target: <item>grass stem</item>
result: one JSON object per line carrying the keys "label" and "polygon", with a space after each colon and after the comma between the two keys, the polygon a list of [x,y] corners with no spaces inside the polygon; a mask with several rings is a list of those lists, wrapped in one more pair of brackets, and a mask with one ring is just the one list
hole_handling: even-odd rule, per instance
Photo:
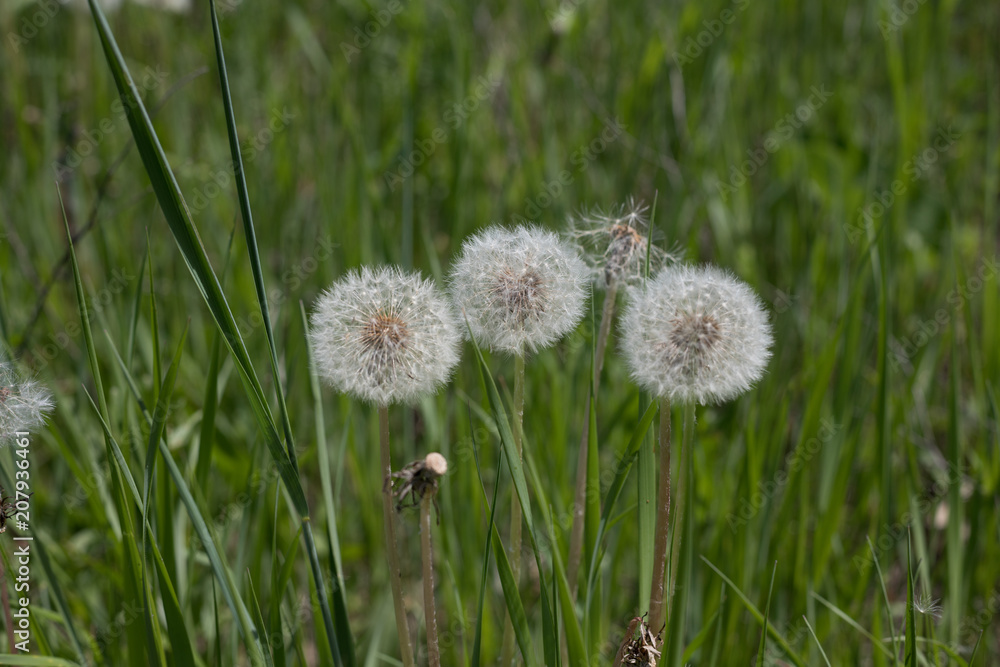
{"label": "grass stem", "polygon": [[[590,401],[585,404],[584,426],[579,448],[570,545],[567,574],[572,598],[576,597],[578,586],[578,573],[583,549],[584,525],[584,518],[586,503],[586,491],[590,414]],[[613,277],[608,285],[606,295],[602,309],[602,317],[595,349],[593,385],[595,400],[599,386],[605,352],[612,324],[618,286],[618,281]]]}
{"label": "grass stem", "polygon": [[434,592],[434,576],[433,553],[431,534],[432,524],[431,515],[434,493],[432,491],[425,494],[421,501],[420,525],[421,535],[421,550],[423,577],[423,591],[428,659],[428,666],[433,667],[440,667],[440,653],[438,641]]}
{"label": "grass stem", "polygon": [[667,609],[668,618],[673,611],[673,604],[676,582],[676,576],[680,561],[681,538],[683,527],[685,498],[687,490],[688,474],[692,454],[693,434],[695,423],[695,406],[692,402],[684,406],[684,420],[677,489],[675,497],[675,522],[673,533],[670,564]]}
{"label": "grass stem", "polygon": [[381,458],[381,464],[383,475],[383,516],[385,525],[386,547],[390,586],[393,599],[394,611],[403,667],[414,667],[415,664],[402,593],[402,584],[395,524],[395,516],[391,480],[392,473],[389,440],[388,407],[383,405],[379,409],[379,427]]}
{"label": "grass stem", "polygon": [[657,514],[654,537],[653,575],[650,593],[649,626],[654,633],[658,632],[665,622],[666,614],[666,604],[665,585],[668,536],[670,519],[671,487],[671,417],[670,402],[668,398],[660,398],[659,443],[659,479],[656,510]]}
{"label": "grass stem", "polygon": [[[525,371],[525,362],[523,352],[515,355],[515,363],[513,421],[513,436],[519,459],[523,462],[522,438],[523,434],[523,418]],[[515,582],[519,582],[520,574],[522,539],[522,519],[520,503],[516,493],[512,491],[511,506],[509,561]],[[508,667],[514,658],[514,635],[511,620],[508,616],[505,622],[501,655],[501,664]]]}

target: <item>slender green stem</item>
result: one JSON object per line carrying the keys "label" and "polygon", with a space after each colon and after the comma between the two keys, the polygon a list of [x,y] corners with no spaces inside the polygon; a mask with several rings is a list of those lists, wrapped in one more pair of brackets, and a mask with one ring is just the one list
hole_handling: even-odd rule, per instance
{"label": "slender green stem", "polygon": [[414,667],[415,664],[402,593],[402,585],[395,525],[395,516],[391,484],[391,466],[389,440],[388,407],[379,405],[379,428],[382,472],[383,472],[383,515],[385,527],[386,547],[390,585],[393,599],[395,618],[402,660],[404,667]]}
{"label": "slender green stem", "polygon": [[657,499],[657,514],[654,537],[653,575],[650,593],[649,625],[654,633],[658,632],[665,622],[666,614],[666,603],[665,586],[668,537],[670,519],[671,471],[671,413],[669,398],[660,398],[659,445],[659,479]]}
{"label": "slender green stem", "polygon": [[431,535],[432,524],[431,517],[431,510],[434,492],[432,491],[425,494],[421,501],[420,527],[421,531],[421,549],[423,576],[423,590],[428,660],[429,667],[440,667],[440,656],[436,618],[436,608],[434,594],[434,577],[433,554]]}
{"label": "slender green stem", "polygon": [[[578,574],[583,548],[584,526],[584,518],[586,502],[586,488],[588,461],[590,413],[590,401],[585,406],[584,425],[578,455],[577,472],[573,511],[573,523],[571,531],[569,556],[567,568],[571,597],[576,598],[578,583]],[[605,352],[613,318],[618,286],[618,281],[613,277],[608,285],[602,311],[602,317],[595,349],[593,386],[595,398],[599,387]]]}
{"label": "slender green stem", "polygon": [[[525,369],[524,353],[518,353],[515,357],[515,361],[513,421],[514,425],[513,436],[519,459],[523,462],[522,442]],[[519,582],[520,574],[522,539],[522,519],[520,503],[516,493],[512,492],[511,507],[509,561],[515,582]],[[501,664],[508,667],[515,658],[514,634],[511,620],[508,614],[505,624],[501,656]]]}
{"label": "slender green stem", "polygon": [[675,521],[671,553],[668,594],[667,611],[668,617],[673,612],[672,608],[676,582],[676,576],[680,560],[681,538],[684,520],[684,510],[688,479],[688,469],[691,463],[693,436],[695,424],[695,406],[692,402],[684,406],[684,421],[678,478],[677,491],[675,497]]}

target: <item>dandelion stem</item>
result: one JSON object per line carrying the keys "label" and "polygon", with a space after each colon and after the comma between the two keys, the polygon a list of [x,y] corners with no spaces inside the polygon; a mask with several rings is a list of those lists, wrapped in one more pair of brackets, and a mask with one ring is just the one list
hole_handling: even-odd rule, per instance
{"label": "dandelion stem", "polygon": [[[671,464],[671,413],[669,398],[660,398],[659,443],[659,479],[657,501],[657,511],[654,538],[653,574],[650,595],[649,626],[654,633],[658,632],[665,622],[666,602],[665,587],[668,534],[670,520]],[[680,493],[683,482],[678,485]],[[674,570],[672,562],[671,572]]]}
{"label": "dandelion stem", "polygon": [[434,595],[434,577],[433,554],[431,535],[432,522],[431,517],[431,510],[434,493],[430,491],[424,495],[421,501],[420,528],[421,532],[421,549],[423,576],[423,590],[428,660],[429,667],[440,667],[440,653],[438,643],[435,600]]}
{"label": "dandelion stem", "polygon": [[[574,499],[573,524],[571,532],[568,566],[568,580],[571,598],[576,598],[578,573],[581,559],[584,527],[584,517],[586,502],[586,481],[588,462],[588,453],[590,414],[590,401],[585,404],[584,426],[578,456],[576,485]],[[605,352],[613,318],[618,285],[618,278],[612,277],[608,284],[602,311],[602,316],[595,351],[593,383],[595,398],[599,387]]]}
{"label": "dandelion stem", "polygon": [[[514,394],[513,399],[514,423],[513,436],[519,459],[523,462],[522,447],[525,368],[524,355],[522,351],[515,356]],[[509,558],[511,568],[515,582],[519,582],[520,574],[522,537],[522,518],[520,504],[516,492],[512,491]],[[508,614],[505,624],[501,656],[501,664],[505,667],[509,666],[514,657],[514,638],[512,622]]]}
{"label": "dandelion stem", "polygon": [[[687,403],[684,410],[683,443],[681,447],[677,489],[675,497],[675,521],[671,553],[667,608],[668,617],[673,611],[673,601],[675,590],[676,576],[680,561],[681,536],[683,527],[685,498],[687,490],[688,474],[688,469],[691,464],[693,437],[695,422],[695,403]],[[679,614],[684,610],[678,609]]]}
{"label": "dandelion stem", "polygon": [[379,427],[381,458],[383,477],[383,513],[386,541],[386,551],[389,573],[390,586],[393,598],[395,618],[403,666],[410,667],[415,665],[402,594],[402,585],[395,525],[391,479],[392,470],[391,466],[389,440],[388,409],[387,405],[380,405],[379,410]]}

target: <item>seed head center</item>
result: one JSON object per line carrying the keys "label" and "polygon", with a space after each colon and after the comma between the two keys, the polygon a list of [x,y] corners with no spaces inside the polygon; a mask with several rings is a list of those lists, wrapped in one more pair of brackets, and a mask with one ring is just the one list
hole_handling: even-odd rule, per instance
{"label": "seed head center", "polygon": [[12,395],[12,393],[10,389],[6,387],[0,387],[0,404],[5,403],[8,397]]}
{"label": "seed head center", "polygon": [[362,344],[367,350],[379,353],[390,353],[398,350],[406,346],[409,334],[406,324],[397,316],[379,311],[372,315],[364,324],[361,339]]}
{"label": "seed head center", "polygon": [[494,287],[494,295],[520,325],[532,315],[544,311],[542,300],[544,289],[543,279],[531,268],[519,273],[507,270],[500,273]]}
{"label": "seed head center", "polygon": [[715,346],[721,338],[721,327],[717,320],[710,315],[702,313],[683,314],[673,320],[669,339],[671,347],[680,358],[686,359],[693,355],[700,356]]}

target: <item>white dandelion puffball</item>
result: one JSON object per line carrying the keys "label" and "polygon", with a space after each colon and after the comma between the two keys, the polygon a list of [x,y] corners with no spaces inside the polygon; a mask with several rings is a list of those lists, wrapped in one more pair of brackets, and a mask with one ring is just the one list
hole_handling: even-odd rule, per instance
{"label": "white dandelion puffball", "polygon": [[749,389],[763,375],[773,341],[767,315],[759,298],[750,287],[726,271],[713,266],[695,267],[681,265],[664,269],[644,287],[637,290],[626,307],[622,322],[624,351],[633,377],[638,384],[651,393],[681,403],[721,403],[732,399]]}
{"label": "white dandelion puffball", "polygon": [[0,446],[12,444],[17,438],[16,432],[29,432],[44,425],[47,413],[54,408],[51,394],[45,387],[33,380],[23,378],[11,362],[0,362]]}
{"label": "white dandelion puffball", "polygon": [[669,263],[675,261],[675,257],[650,241],[648,206],[631,198],[626,203],[608,212],[595,209],[583,212],[569,219],[567,235],[577,247],[590,269],[593,282],[598,287],[608,287],[614,280],[629,286],[639,283],[646,274],[647,251],[649,263],[649,274],[654,275]]}
{"label": "white dandelion puffball", "polygon": [[425,280],[417,273],[406,273],[395,267],[364,268],[353,271],[334,284],[317,299],[312,317],[309,338],[314,354],[317,373],[335,388],[374,404],[411,403],[423,395],[436,392],[449,378],[458,361],[461,336],[458,323],[448,301],[431,280]]}
{"label": "white dandelion puffball", "polygon": [[493,225],[466,240],[451,273],[451,292],[457,306],[462,311],[477,342],[489,348],[513,354],[523,354],[525,350],[535,351],[549,346],[574,328],[582,317],[587,294],[588,272],[585,264],[570,245],[562,241],[556,234],[534,226],[521,226],[510,229]]}

